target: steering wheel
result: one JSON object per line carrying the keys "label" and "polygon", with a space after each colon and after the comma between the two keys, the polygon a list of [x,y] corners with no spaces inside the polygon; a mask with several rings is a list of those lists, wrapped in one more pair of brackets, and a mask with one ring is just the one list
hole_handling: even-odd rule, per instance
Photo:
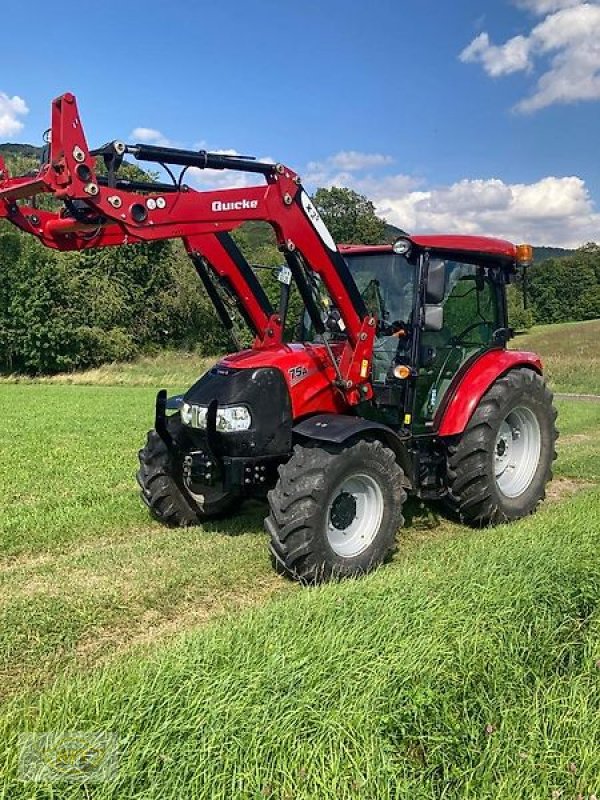
{"label": "steering wheel", "polygon": [[382,336],[395,336],[399,339],[403,339],[407,337],[410,332],[408,324],[401,320],[395,320],[391,323],[379,319],[377,333]]}
{"label": "steering wheel", "polygon": [[463,343],[464,338],[467,334],[485,324],[488,327],[494,327],[494,323],[489,321],[481,320],[470,325],[458,334],[450,338],[449,343],[451,345],[457,345]]}

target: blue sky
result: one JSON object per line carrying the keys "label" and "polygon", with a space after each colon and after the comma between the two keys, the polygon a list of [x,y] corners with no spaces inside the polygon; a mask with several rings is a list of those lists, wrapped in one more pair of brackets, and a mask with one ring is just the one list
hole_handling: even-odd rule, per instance
{"label": "blue sky", "polygon": [[[5,35],[0,55],[0,140],[37,142],[48,123],[50,99],[67,90],[75,92],[91,145],[117,137],[223,149],[282,160],[301,172],[308,186],[346,184],[370,196],[387,219],[409,230],[485,233],[540,243],[569,246],[600,238],[600,0],[495,0],[483,3],[472,0],[302,0],[232,0],[219,3],[184,0],[148,0],[135,4],[104,0],[95,15],[92,3],[54,2],[30,0],[3,13]],[[223,185],[224,175],[192,174],[196,186]]]}

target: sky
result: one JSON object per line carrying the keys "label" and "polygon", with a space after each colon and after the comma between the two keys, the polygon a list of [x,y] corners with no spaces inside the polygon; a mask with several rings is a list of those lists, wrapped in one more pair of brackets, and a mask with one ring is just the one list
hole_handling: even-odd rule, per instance
{"label": "sky", "polygon": [[[138,3],[29,0],[3,9],[4,38],[0,54],[0,141],[38,143],[49,124],[50,99],[67,91],[75,92],[90,146],[117,139],[247,154],[282,161],[300,173],[308,190],[331,185],[348,186],[368,196],[385,219],[407,231],[481,234],[568,248],[600,239],[600,0],[308,0],[146,0]],[[195,171],[185,177],[197,188],[243,185],[245,176]]]}

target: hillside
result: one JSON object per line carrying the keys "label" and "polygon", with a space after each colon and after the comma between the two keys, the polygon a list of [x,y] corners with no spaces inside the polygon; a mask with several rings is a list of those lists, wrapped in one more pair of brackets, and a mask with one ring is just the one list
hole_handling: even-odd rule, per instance
{"label": "hillside", "polygon": [[542,359],[549,382],[555,391],[564,392],[600,395],[600,351],[597,344],[600,339],[600,319],[583,322],[536,326],[529,334],[516,337],[512,343],[512,349],[526,350],[538,353]]}
{"label": "hillside", "polygon": [[40,159],[43,148],[29,144],[5,143],[0,145],[0,154],[4,156],[17,156],[32,159]]}
{"label": "hillside", "polygon": [[396,226],[386,222],[385,227],[385,242],[392,242],[396,239],[401,236],[406,236],[407,232],[400,228]]}
{"label": "hillside", "polygon": [[563,258],[572,256],[577,250],[561,248],[555,248],[543,246],[534,246],[534,263],[540,263],[549,259],[558,258]]}

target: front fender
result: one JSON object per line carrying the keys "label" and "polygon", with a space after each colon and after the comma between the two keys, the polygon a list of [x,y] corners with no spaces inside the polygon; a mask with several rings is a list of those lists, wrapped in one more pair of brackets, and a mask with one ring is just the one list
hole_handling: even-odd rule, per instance
{"label": "front fender", "polygon": [[434,420],[434,428],[439,436],[448,436],[460,434],[464,431],[471,417],[483,396],[497,379],[512,369],[522,367],[529,368],[542,374],[542,362],[535,353],[505,350],[489,350],[469,366],[465,373],[459,377],[455,386],[450,388],[447,402],[442,404]]}
{"label": "front fender", "polygon": [[366,436],[378,439],[393,451],[405,474],[405,486],[411,489],[413,468],[412,461],[406,446],[407,436],[401,436],[394,430],[383,424],[356,416],[328,413],[315,415],[307,418],[294,426],[292,430],[294,437],[338,444],[343,444],[351,439]]}

